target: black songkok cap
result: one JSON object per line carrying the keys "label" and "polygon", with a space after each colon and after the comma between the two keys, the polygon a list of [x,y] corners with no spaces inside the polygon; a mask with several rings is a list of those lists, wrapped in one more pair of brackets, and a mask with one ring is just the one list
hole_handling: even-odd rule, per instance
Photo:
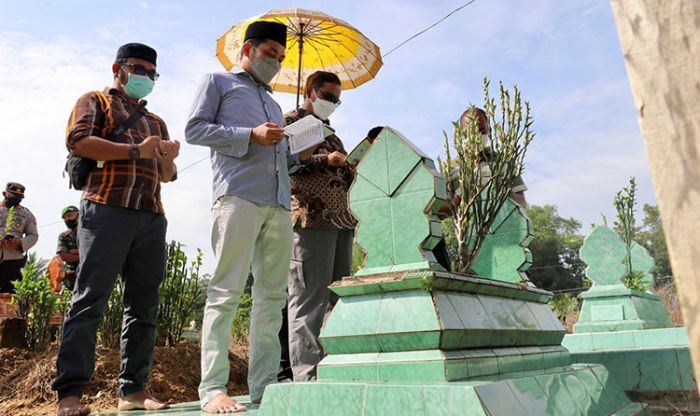
{"label": "black songkok cap", "polygon": [[117,53],[116,60],[131,58],[135,58],[142,59],[156,65],[157,53],[154,49],[146,45],[139,43],[128,43],[123,45],[118,49]]}
{"label": "black songkok cap", "polygon": [[5,193],[9,193],[15,196],[23,198],[24,197],[25,187],[22,185],[18,183],[14,182],[10,182],[6,184]]}
{"label": "black songkok cap", "polygon": [[287,32],[287,26],[281,23],[268,21],[255,21],[249,25],[246,31],[244,41],[255,38],[259,39],[276,41],[285,47],[286,47]]}

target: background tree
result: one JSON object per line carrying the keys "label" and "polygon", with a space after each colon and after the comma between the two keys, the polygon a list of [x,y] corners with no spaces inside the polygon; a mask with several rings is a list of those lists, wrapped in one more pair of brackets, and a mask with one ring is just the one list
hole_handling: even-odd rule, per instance
{"label": "background tree", "polygon": [[535,237],[529,246],[533,256],[533,263],[529,271],[530,279],[537,287],[548,290],[558,290],[571,288],[582,287],[585,274],[585,264],[580,260],[578,252],[583,242],[583,237],[578,234],[582,224],[574,218],[563,218],[558,214],[556,206],[552,205],[539,206],[532,205],[526,209],[528,217],[533,221],[533,230]]}
{"label": "background tree", "polygon": [[647,249],[649,253],[655,260],[656,264],[652,272],[656,280],[665,277],[672,276],[672,272],[662,224],[659,215],[658,206],[646,204],[643,206],[644,218],[642,224],[635,238],[638,243]]}

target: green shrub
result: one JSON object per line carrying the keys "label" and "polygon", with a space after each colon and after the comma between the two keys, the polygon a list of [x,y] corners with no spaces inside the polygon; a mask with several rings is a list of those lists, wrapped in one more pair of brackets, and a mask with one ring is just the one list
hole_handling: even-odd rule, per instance
{"label": "green shrub", "polygon": [[195,317],[197,306],[202,304],[202,300],[206,292],[200,284],[200,268],[202,264],[203,252],[198,249],[196,258],[189,264],[186,254],[182,250],[183,245],[173,240],[167,247],[166,271],[164,280],[160,287],[157,327],[157,344],[162,345],[176,345],[182,338],[183,331]]}
{"label": "green shrub", "polygon": [[121,281],[121,277],[118,277],[109,299],[108,303],[99,328],[98,337],[103,346],[112,349],[118,348],[120,344],[121,334],[121,329],[123,317],[123,308],[122,297],[123,297]]}
{"label": "green shrub", "polygon": [[244,336],[247,336],[249,331],[252,305],[252,297],[250,293],[244,293],[241,297],[239,303],[233,322],[232,329],[233,337],[237,340]]}
{"label": "green shrub", "polygon": [[46,274],[45,263],[38,259],[34,255],[30,255],[26,264],[22,271],[22,280],[14,281],[15,295],[13,302],[17,305],[19,316],[26,321],[26,330],[25,335],[28,347],[34,351],[41,351],[47,349],[50,339],[50,320],[59,307],[60,299],[58,295],[51,290],[49,279]]}

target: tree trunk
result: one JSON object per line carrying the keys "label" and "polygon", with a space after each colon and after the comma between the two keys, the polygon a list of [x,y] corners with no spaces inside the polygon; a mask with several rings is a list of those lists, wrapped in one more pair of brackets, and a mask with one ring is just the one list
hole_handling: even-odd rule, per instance
{"label": "tree trunk", "polygon": [[700,99],[700,1],[694,0],[655,1],[643,0],[611,0],[627,70],[638,112],[639,121],[645,142],[661,218],[663,225],[672,267],[685,321],[688,327],[692,359],[696,374],[700,374],[700,266],[700,240],[700,119],[698,115]]}

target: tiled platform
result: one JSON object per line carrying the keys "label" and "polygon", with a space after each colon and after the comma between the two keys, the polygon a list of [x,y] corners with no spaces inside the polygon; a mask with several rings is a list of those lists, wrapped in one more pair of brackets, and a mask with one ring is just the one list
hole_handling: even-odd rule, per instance
{"label": "tiled platform", "polygon": [[390,416],[453,416],[576,415],[651,415],[646,405],[631,403],[607,372],[603,366],[579,364],[545,370],[522,372],[448,383],[352,382],[330,382],[288,383],[268,386],[257,416]]}
{"label": "tiled platform", "polygon": [[[181,403],[173,405],[171,408],[163,411],[153,411],[149,412],[145,411],[124,411],[112,413],[102,413],[96,414],[102,416],[184,416],[200,416],[211,415],[200,410],[199,402],[190,402],[186,403]],[[234,398],[248,407],[248,411],[244,413],[238,413],[236,414],[255,415],[259,412],[258,411],[256,406],[251,406],[249,396],[239,396]]]}

